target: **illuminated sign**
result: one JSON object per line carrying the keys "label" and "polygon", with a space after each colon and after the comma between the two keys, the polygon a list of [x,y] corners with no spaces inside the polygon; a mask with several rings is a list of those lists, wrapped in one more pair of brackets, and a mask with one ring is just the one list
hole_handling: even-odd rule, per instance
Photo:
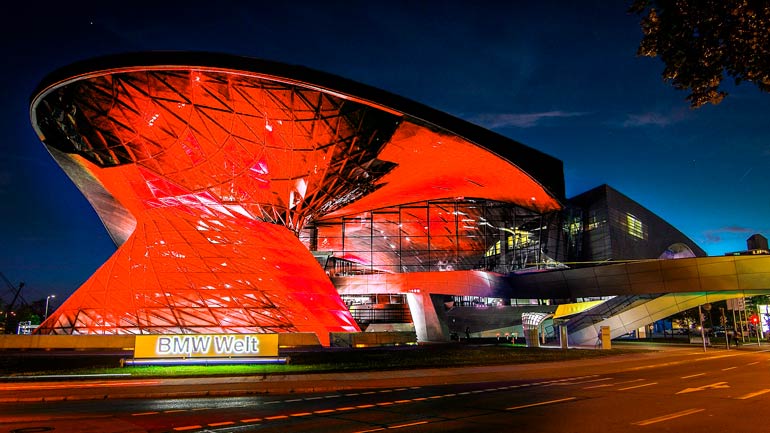
{"label": "illuminated sign", "polygon": [[278,355],[278,334],[186,334],[184,335],[137,335],[135,342],[134,358],[212,358],[235,357],[262,357],[266,356],[273,357]]}

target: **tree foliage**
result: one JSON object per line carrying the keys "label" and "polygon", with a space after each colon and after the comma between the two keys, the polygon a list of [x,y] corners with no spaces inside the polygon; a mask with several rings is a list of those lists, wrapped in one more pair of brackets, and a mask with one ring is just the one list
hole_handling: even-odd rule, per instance
{"label": "tree foliage", "polygon": [[718,104],[727,94],[720,86],[724,77],[732,77],[737,85],[745,81],[755,84],[763,92],[770,92],[770,3],[766,0],[634,0],[629,11],[641,16],[641,28],[644,34],[636,54],[643,56],[660,57],[665,66],[662,77],[676,88],[690,92],[687,98],[693,109],[708,103]]}

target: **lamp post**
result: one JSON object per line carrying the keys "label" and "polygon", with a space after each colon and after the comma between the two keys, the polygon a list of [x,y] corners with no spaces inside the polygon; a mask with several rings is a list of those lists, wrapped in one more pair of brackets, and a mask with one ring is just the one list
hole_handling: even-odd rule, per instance
{"label": "lamp post", "polygon": [[45,320],[47,317],[49,305],[49,302],[51,298],[55,298],[56,296],[52,294],[53,295],[48,295],[46,298],[45,311],[43,320]]}

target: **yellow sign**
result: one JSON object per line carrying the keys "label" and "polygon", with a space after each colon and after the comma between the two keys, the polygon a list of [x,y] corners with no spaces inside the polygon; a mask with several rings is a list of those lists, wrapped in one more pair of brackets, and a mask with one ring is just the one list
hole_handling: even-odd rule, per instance
{"label": "yellow sign", "polygon": [[270,357],[278,355],[278,334],[185,334],[183,335],[137,335],[135,342],[134,358],[216,358],[239,357]]}

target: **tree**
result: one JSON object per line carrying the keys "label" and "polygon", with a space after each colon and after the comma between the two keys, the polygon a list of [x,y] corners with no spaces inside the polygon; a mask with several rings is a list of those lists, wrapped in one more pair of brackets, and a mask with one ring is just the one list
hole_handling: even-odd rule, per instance
{"label": "tree", "polygon": [[745,81],[755,84],[763,92],[770,92],[770,3],[765,0],[634,0],[629,12],[642,16],[641,27],[644,34],[636,54],[643,56],[660,57],[665,66],[662,77],[677,89],[691,92],[686,98],[694,109],[707,103],[718,104],[728,93],[719,87],[724,77],[732,77],[737,85]]}

